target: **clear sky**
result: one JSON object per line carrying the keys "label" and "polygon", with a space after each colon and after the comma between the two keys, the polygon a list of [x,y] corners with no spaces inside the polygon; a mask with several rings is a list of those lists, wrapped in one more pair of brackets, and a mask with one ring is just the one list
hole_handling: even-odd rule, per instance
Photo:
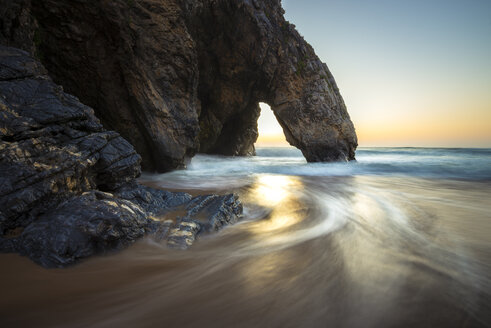
{"label": "clear sky", "polygon": [[[323,0],[283,0],[286,19],[295,24],[300,33],[311,44],[322,61],[326,62],[337,82],[357,131],[360,146],[429,146],[460,147],[491,147],[491,0]],[[281,131],[269,109],[265,107],[259,122],[260,141],[277,140]]]}

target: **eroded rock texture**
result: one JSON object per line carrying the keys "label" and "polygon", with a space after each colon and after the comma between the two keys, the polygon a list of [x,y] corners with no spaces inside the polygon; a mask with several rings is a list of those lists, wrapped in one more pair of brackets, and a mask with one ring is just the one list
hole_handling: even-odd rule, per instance
{"label": "eroded rock texture", "polygon": [[144,169],[164,171],[183,166],[186,160],[198,151],[230,155],[254,154],[254,143],[257,138],[258,101],[266,102],[271,106],[289,142],[301,149],[308,161],[353,160],[357,141],[355,131],[333,77],[325,64],[320,61],[312,48],[284,18],[280,0],[122,0],[108,1],[86,0],[73,1],[55,0],[34,1],[24,0],[0,0],[0,5],[6,13],[0,25],[0,40],[36,53],[48,69],[54,80],[95,110],[105,127],[116,130],[133,145],[142,157]]}
{"label": "eroded rock texture", "polygon": [[106,252],[122,248],[148,233],[156,233],[170,243],[180,241],[171,234],[162,235],[162,229],[170,229],[178,235],[184,235],[180,217],[171,222],[159,220],[160,216],[184,207],[188,210],[185,220],[193,220],[195,228],[192,240],[183,242],[188,247],[199,233],[208,232],[210,224],[215,226],[216,217],[220,217],[220,226],[235,222],[243,209],[235,196],[207,196],[214,199],[217,205],[210,211],[202,205],[200,197],[194,198],[184,193],[173,193],[141,186],[134,181],[140,174],[140,157],[131,145],[116,132],[105,130],[94,115],[92,109],[80,103],[78,99],[66,93],[47,76],[44,67],[25,52],[17,49],[0,46],[0,251],[18,252],[45,266],[63,266],[93,254]]}
{"label": "eroded rock texture", "polygon": [[199,103],[197,97],[198,68],[194,42],[187,32],[179,5],[176,1],[125,1],[77,1],[47,0],[32,2],[32,11],[38,22],[39,41],[37,47],[39,56],[55,81],[63,86],[69,92],[78,96],[82,102],[94,108],[97,116],[107,128],[117,131],[134,146],[143,158],[144,167],[149,170],[167,171],[182,166],[186,157],[192,157],[197,149]]}
{"label": "eroded rock texture", "polygon": [[260,1],[240,0],[234,1],[186,1],[188,27],[197,47],[200,73],[199,94],[202,106],[200,118],[200,151],[230,155],[241,155],[253,153],[257,136],[258,102],[268,103],[282,127],[288,142],[301,150],[308,161],[352,160],[354,156],[357,140],[354,128],[333,77],[325,64],[321,62],[310,45],[299,35],[294,26],[285,21],[279,0]]}

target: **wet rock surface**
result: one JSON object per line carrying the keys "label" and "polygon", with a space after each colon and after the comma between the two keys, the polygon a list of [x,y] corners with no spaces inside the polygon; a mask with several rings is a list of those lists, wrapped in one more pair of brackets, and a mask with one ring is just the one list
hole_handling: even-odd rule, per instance
{"label": "wet rock surface", "polygon": [[194,241],[199,234],[209,233],[218,231],[227,225],[236,223],[242,212],[242,206],[238,200],[238,195],[230,194],[228,195],[210,195],[198,196],[192,199],[185,207],[186,213],[183,217],[178,218],[177,224],[169,229],[167,237],[167,245],[171,247],[185,249],[192,245]]}
{"label": "wet rock surface", "polygon": [[283,129],[288,142],[301,150],[308,161],[352,160],[357,144],[356,134],[335,80],[325,64],[320,61],[312,48],[284,18],[280,0],[255,1],[247,0],[134,0],[98,1],[84,0],[73,2],[58,0],[33,1],[25,0],[0,0],[5,15],[0,25],[0,43],[11,44],[36,54],[47,68],[55,82],[93,108],[105,127],[116,131],[132,144],[143,159],[144,169],[166,171],[185,165],[186,159],[198,152],[229,155],[254,155],[254,143],[257,137],[258,102],[265,102],[270,105]]}
{"label": "wet rock surface", "polygon": [[64,266],[91,255],[109,252],[123,248],[147,234],[160,234],[160,239],[171,238],[162,234],[162,228],[179,229],[179,223],[161,222],[155,217],[183,206],[188,209],[190,218],[208,209],[205,220],[197,225],[200,231],[236,221],[241,213],[241,206],[236,197],[212,196],[214,207],[204,206],[200,197],[194,199],[186,193],[173,193],[138,185],[135,180],[140,174],[141,158],[132,146],[116,132],[105,130],[90,108],[84,105],[51,81],[42,65],[27,53],[18,49],[0,46],[0,250],[6,252],[18,252],[47,267]]}

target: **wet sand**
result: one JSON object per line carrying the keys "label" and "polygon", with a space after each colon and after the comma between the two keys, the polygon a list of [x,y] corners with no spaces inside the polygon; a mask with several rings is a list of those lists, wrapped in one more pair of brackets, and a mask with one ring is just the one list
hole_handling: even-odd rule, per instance
{"label": "wet sand", "polygon": [[[120,253],[92,258],[67,269],[45,269],[16,254],[0,254],[0,327],[11,327],[258,327],[487,327],[491,322],[491,244],[491,205],[489,201],[491,182],[384,177],[304,177],[262,174],[246,185],[232,190],[240,194],[245,206],[245,216],[242,222],[213,235],[201,239],[188,251],[171,250],[147,238]],[[206,193],[206,189],[193,189],[191,193]],[[232,191],[224,186],[222,192]]]}

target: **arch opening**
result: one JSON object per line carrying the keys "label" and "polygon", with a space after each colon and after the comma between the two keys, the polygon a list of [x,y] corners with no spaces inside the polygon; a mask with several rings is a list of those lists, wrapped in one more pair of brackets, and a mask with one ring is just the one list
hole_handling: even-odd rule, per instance
{"label": "arch opening", "polygon": [[268,104],[260,102],[259,104],[260,108],[260,115],[257,122],[258,128],[258,137],[255,144],[255,147],[291,147],[287,141],[282,128],[270,107]]}

